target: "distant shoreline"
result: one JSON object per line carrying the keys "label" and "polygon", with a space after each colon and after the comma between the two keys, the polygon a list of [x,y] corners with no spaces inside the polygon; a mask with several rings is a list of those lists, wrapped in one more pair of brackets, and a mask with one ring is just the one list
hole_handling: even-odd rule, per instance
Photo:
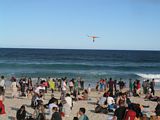
{"label": "distant shoreline", "polygon": [[135,50],[131,49],[130,50],[126,49],[82,49],[70,48],[72,49],[68,48],[41,48],[37,47],[37,48],[32,47],[34,48],[24,47],[25,48],[17,47],[18,48],[10,47],[11,48],[7,47],[0,47],[0,49],[19,49],[32,50],[36,49],[37,50],[82,50],[86,51],[84,50],[91,51],[129,51],[133,52],[131,51],[135,52],[133,51],[138,52],[160,52],[160,50],[152,50],[148,49],[150,50],[143,49],[139,49]]}

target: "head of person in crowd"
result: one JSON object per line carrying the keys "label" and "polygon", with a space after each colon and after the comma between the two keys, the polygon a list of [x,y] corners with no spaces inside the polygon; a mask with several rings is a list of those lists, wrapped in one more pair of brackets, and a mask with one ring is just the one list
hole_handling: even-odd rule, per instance
{"label": "head of person in crowd", "polygon": [[66,97],[70,97],[70,94],[68,93],[66,93]]}
{"label": "head of person in crowd", "polygon": [[52,109],[53,113],[56,112],[58,112],[58,108],[57,107],[53,107]]}
{"label": "head of person in crowd", "polygon": [[1,79],[4,79],[4,76],[2,74]]}
{"label": "head of person in crowd", "polygon": [[126,106],[125,105],[125,101],[124,100],[120,100],[119,102],[119,106],[122,107]]}
{"label": "head of person in crowd", "polygon": [[25,106],[23,104],[20,108],[20,111],[25,111]]}
{"label": "head of person in crowd", "polygon": [[81,116],[85,114],[86,111],[85,108],[80,108],[79,111],[79,113]]}

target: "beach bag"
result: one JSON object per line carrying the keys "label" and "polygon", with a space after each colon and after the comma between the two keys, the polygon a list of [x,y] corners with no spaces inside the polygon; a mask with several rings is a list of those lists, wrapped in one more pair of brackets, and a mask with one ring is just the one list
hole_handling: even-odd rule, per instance
{"label": "beach bag", "polygon": [[123,120],[135,120],[136,116],[136,112],[132,110],[127,110],[125,114],[125,119]]}

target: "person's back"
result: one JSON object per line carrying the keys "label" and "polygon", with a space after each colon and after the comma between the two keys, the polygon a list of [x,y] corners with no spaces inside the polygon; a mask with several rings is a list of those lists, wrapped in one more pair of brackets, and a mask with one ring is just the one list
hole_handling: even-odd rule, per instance
{"label": "person's back", "polygon": [[123,120],[125,115],[126,109],[124,102],[125,103],[123,100],[120,100],[119,103],[120,107],[115,110],[113,120]]}
{"label": "person's back", "polygon": [[17,120],[24,120],[26,116],[25,106],[21,106],[21,107],[17,112],[16,116]]}
{"label": "person's back", "polygon": [[125,114],[126,108],[127,107],[124,106],[120,107],[116,109],[114,114],[117,118],[117,120],[123,120]]}
{"label": "person's back", "polygon": [[160,116],[160,103],[158,103],[155,109],[156,116]]}
{"label": "person's back", "polygon": [[85,108],[80,108],[79,111],[79,116],[80,114],[79,120],[89,120],[88,116],[85,114],[85,110],[86,112]]}
{"label": "person's back", "polygon": [[62,120],[61,115],[58,111],[57,107],[53,107],[52,109],[53,113],[51,119],[52,120]]}
{"label": "person's back", "polygon": [[51,120],[62,120],[61,116],[59,112],[54,112],[52,115],[52,116]]}
{"label": "person's back", "polygon": [[136,112],[132,110],[130,110],[130,109],[126,111],[126,113],[125,120],[135,120],[136,116]]}

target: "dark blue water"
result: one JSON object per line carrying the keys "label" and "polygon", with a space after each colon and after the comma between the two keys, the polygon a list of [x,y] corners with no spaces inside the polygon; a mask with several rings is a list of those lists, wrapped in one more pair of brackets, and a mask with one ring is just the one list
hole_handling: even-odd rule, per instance
{"label": "dark blue water", "polygon": [[128,80],[129,78],[138,79],[148,79],[155,78],[157,82],[160,80],[160,51],[118,51],[108,50],[77,50],[55,49],[0,49],[0,74],[3,74],[9,77],[12,76],[20,77],[22,76],[39,77],[37,76],[44,77],[50,76],[53,77],[62,77],[66,76],[70,78],[80,77],[88,82],[94,82],[101,78],[107,78],[112,77],[115,79],[123,78],[124,80]]}

